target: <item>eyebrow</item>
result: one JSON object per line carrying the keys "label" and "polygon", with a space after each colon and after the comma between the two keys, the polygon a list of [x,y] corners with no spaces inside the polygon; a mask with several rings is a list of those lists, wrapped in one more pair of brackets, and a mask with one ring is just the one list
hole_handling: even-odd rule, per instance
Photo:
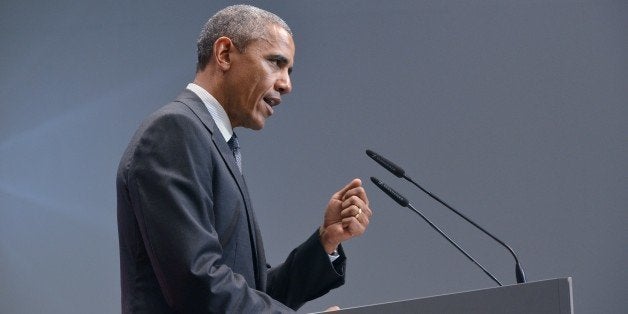
{"label": "eyebrow", "polygon": [[[273,61],[278,61],[282,64],[285,65],[289,64],[289,61],[285,56],[277,54],[274,54],[269,56],[268,55],[267,59]],[[291,74],[292,72],[292,67],[288,68],[288,73]]]}

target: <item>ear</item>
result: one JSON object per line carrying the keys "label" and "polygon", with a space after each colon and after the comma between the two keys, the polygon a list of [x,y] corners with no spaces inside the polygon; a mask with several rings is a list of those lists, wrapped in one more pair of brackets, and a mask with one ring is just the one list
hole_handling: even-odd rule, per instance
{"label": "ear", "polygon": [[213,54],[214,60],[218,66],[223,72],[229,69],[231,65],[231,54],[237,49],[231,40],[227,37],[222,37],[218,38],[214,43],[213,48]]}

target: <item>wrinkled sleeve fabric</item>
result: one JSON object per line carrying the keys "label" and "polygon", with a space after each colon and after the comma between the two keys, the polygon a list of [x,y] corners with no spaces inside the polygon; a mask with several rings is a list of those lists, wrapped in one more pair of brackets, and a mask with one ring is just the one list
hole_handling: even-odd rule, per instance
{"label": "wrinkled sleeve fabric", "polygon": [[346,258],[341,245],[338,249],[339,257],[333,262],[331,262],[320,241],[317,229],[305,242],[291,252],[285,262],[275,268],[271,268],[268,274],[268,282],[266,291],[269,295],[295,310],[299,308],[307,301],[315,299],[344,284],[344,278]]}

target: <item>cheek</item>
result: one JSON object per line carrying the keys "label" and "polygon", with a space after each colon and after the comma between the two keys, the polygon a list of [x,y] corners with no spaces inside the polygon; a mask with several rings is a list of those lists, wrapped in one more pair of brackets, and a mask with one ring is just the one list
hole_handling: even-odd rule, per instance
{"label": "cheek", "polygon": [[273,90],[274,80],[269,76],[264,76],[259,79],[252,90],[252,94],[250,95],[251,101],[255,102],[255,107],[264,107],[265,103],[264,103],[263,99],[265,95]]}

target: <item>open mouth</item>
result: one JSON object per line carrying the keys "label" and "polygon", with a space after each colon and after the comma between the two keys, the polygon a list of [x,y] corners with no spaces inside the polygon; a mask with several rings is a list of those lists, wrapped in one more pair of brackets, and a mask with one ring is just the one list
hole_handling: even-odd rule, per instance
{"label": "open mouth", "polygon": [[274,99],[270,97],[264,97],[263,100],[267,105],[268,110],[270,115],[271,115],[274,113],[273,106],[276,105]]}
{"label": "open mouth", "polygon": [[269,96],[265,96],[267,97],[263,97],[263,101],[267,104],[268,110],[270,115],[272,115],[274,111],[273,107],[278,105],[281,103],[281,99],[277,97]]}
{"label": "open mouth", "polygon": [[271,107],[273,107],[279,104],[280,102],[280,100],[276,98],[269,96],[263,98],[264,102],[265,102]]}

